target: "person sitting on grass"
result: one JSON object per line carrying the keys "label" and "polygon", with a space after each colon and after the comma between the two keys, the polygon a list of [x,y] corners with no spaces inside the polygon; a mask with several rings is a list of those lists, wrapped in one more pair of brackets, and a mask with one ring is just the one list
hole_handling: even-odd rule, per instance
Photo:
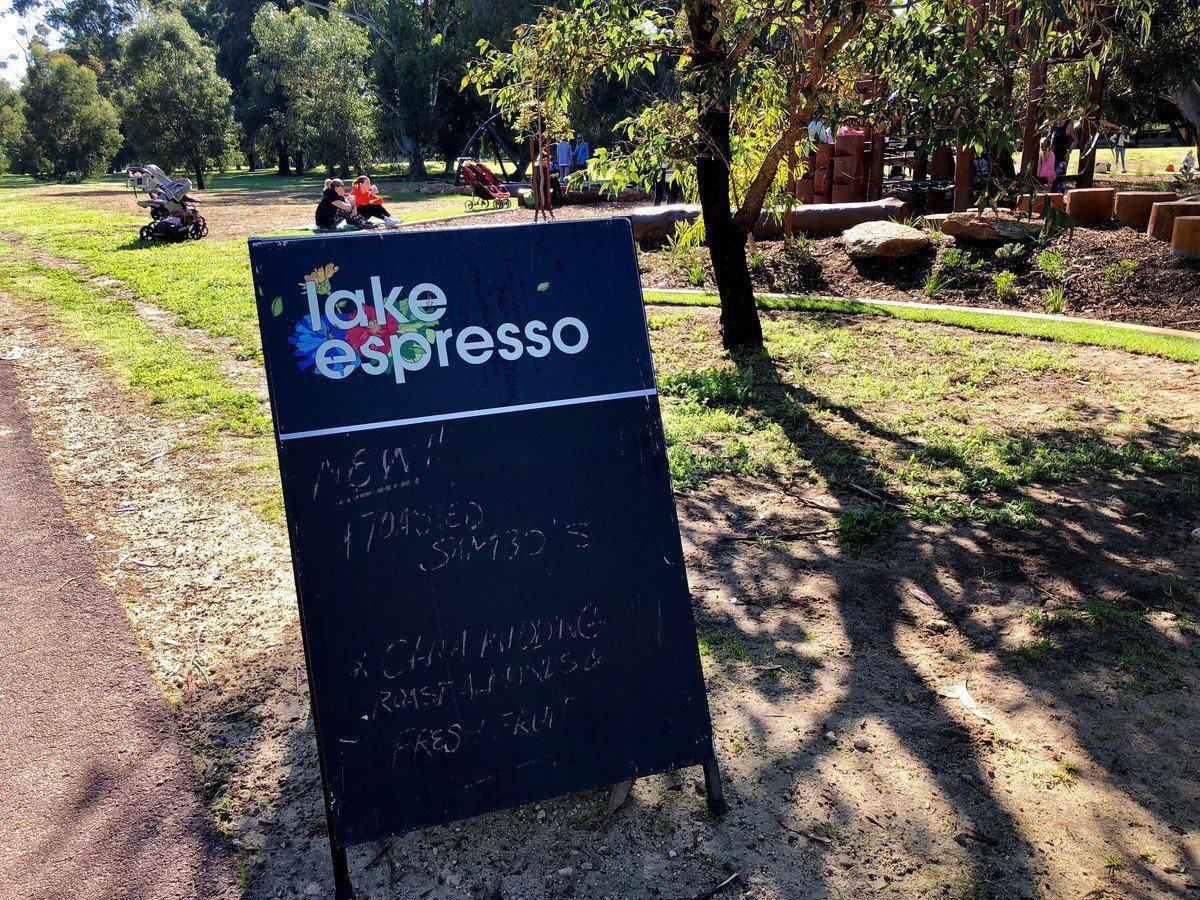
{"label": "person sitting on grass", "polygon": [[388,228],[399,228],[401,223],[391,215],[382,204],[382,198],[374,192],[374,187],[368,175],[360,174],[355,180],[352,192],[352,198],[356,206],[357,213],[365,219],[374,217],[382,220]]}
{"label": "person sitting on grass", "polygon": [[323,194],[315,212],[315,224],[319,230],[332,230],[344,221],[358,228],[371,228],[378,227],[358,214],[352,198],[346,198],[346,191],[344,183],[340,178],[326,179]]}
{"label": "person sitting on grass", "polygon": [[1186,179],[1190,180],[1195,173],[1197,164],[1195,155],[1193,150],[1189,149],[1182,161],[1180,167],[1180,172]]}

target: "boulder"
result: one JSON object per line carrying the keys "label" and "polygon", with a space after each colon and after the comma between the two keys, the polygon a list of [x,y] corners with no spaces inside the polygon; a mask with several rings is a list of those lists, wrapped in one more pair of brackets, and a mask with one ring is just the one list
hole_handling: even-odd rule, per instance
{"label": "boulder", "polygon": [[1070,189],[1066,196],[1066,210],[1076,225],[1101,224],[1109,222],[1113,218],[1116,192],[1113,188],[1093,188]]}
{"label": "boulder", "polygon": [[884,258],[903,258],[921,250],[930,245],[930,239],[927,233],[912,227],[892,221],[876,221],[862,223],[851,228],[844,233],[843,238],[847,251],[851,257],[858,259]]}
{"label": "boulder", "polygon": [[1172,191],[1161,192],[1151,191],[1121,191],[1116,194],[1114,213],[1114,218],[1119,224],[1143,231],[1148,226],[1153,205],[1159,202],[1172,202],[1177,200],[1177,194]]}
{"label": "boulder", "polygon": [[784,234],[784,217],[790,221],[792,231],[810,234],[841,234],[848,229],[865,222],[893,220],[905,221],[909,212],[908,203],[892,198],[878,201],[829,204],[801,205],[788,211],[776,210],[764,212],[754,230],[755,237],[761,239],[779,238]]}
{"label": "boulder", "polygon": [[1189,260],[1200,260],[1200,215],[1195,216],[1179,215],[1174,219],[1171,246],[1171,254],[1174,258]]}
{"label": "boulder", "polygon": [[970,211],[949,213],[941,224],[941,230],[956,239],[970,242],[999,244],[1032,240],[1039,230],[1038,226],[1016,217],[1009,212],[987,209],[982,211]]}
{"label": "boulder", "polygon": [[641,244],[652,244],[662,242],[674,235],[678,224],[689,225],[700,216],[701,208],[695,204],[671,204],[667,205],[637,207],[622,215],[630,220],[635,241]]}

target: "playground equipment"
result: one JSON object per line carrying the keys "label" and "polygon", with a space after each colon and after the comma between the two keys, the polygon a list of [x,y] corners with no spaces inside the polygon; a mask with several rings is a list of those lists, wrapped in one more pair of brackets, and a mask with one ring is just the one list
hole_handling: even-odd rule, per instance
{"label": "playground equipment", "polygon": [[158,240],[179,241],[189,239],[199,239],[207,235],[208,229],[204,218],[197,210],[198,201],[191,197],[192,182],[186,178],[173,180],[156,165],[149,164],[145,166],[129,166],[126,170],[128,186],[134,191],[135,197],[141,192],[146,192],[148,198],[136,200],[138,206],[148,209],[152,222],[140,228],[139,237],[145,241]]}
{"label": "playground equipment", "polygon": [[[901,138],[888,134],[887,123],[872,123],[837,135],[832,143],[819,143],[811,148],[803,178],[790,178],[789,189],[805,205],[879,200],[884,194],[904,199],[921,211],[966,210],[972,206],[977,188],[985,186],[995,170],[1014,175],[1012,158],[992,148],[977,156],[974,148],[959,141],[953,147],[930,144],[917,134]],[[1048,70],[1051,65],[1083,60],[1083,52],[1031,60],[1023,133],[1022,173],[1032,178],[1036,172]],[[1096,140],[1101,123],[1099,113],[1107,83],[1107,72],[1103,66],[1088,69],[1087,82],[1088,111],[1080,123],[1080,161],[1077,174],[1064,179],[1079,188],[1092,188],[1096,166]],[[1006,13],[998,0],[966,0],[972,12],[966,23],[968,41],[978,30],[988,14],[1001,16],[1013,41],[1024,47],[1027,36],[1021,31],[1019,10],[1012,4]],[[855,89],[865,100],[881,96],[888,89],[882,79],[868,78],[856,82]],[[1106,14],[1102,4],[1094,25],[1095,48],[1108,40]],[[1015,76],[1008,74],[1000,90],[1011,91]],[[791,154],[789,172],[796,171],[797,155]],[[889,170],[900,175],[887,176]]]}
{"label": "playground equipment", "polygon": [[500,167],[502,176],[508,177],[504,167],[504,161],[506,157],[513,166],[515,178],[520,172],[522,167],[519,159],[499,133],[496,124],[501,114],[496,113],[483,122],[471,135],[456,160],[456,175],[455,184],[459,183],[460,178],[464,177],[462,171],[465,164],[478,163],[478,156],[483,155],[476,152],[477,144],[482,150],[484,137],[490,137],[496,150],[496,159]]}
{"label": "playground equipment", "polygon": [[475,160],[460,161],[459,171],[462,177],[475,193],[465,204],[469,212],[488,208],[501,209],[508,207],[511,203],[511,196],[508,190],[500,184],[488,168]]}

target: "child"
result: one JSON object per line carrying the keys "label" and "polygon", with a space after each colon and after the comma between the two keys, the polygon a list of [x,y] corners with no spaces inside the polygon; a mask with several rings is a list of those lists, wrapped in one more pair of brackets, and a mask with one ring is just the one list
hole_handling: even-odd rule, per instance
{"label": "child", "polygon": [[1037,177],[1041,180],[1045,181],[1048,185],[1055,180],[1056,175],[1055,164],[1055,157],[1052,151],[1048,140],[1043,140],[1041,144]]}
{"label": "child", "polygon": [[352,201],[345,198],[345,185],[341,179],[326,179],[322,197],[316,209],[315,224],[319,230],[332,230],[344,221],[361,228],[371,228],[378,227],[359,216]]}
{"label": "child", "polygon": [[1190,180],[1196,169],[1196,158],[1193,150],[1189,149],[1182,161],[1180,167],[1180,172],[1186,178]]}
{"label": "child", "polygon": [[401,224],[397,219],[393,218],[383,206],[381,197],[374,192],[373,184],[368,176],[361,173],[355,180],[352,192],[352,198],[358,214],[365,219],[373,217],[381,219],[388,228],[398,228]]}

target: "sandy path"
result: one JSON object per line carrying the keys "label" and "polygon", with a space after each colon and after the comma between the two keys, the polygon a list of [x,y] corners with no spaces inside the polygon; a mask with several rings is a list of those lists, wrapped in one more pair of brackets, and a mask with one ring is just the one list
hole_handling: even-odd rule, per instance
{"label": "sandy path", "polygon": [[240,897],[233,866],[196,795],[196,776],[170,712],[154,682],[124,611],[97,580],[85,538],[72,526],[39,448],[34,444],[10,364],[0,363],[0,522],[0,555],[6,562],[0,572],[0,769],[6,775],[0,783],[0,894],[10,899],[111,898],[174,900]]}

